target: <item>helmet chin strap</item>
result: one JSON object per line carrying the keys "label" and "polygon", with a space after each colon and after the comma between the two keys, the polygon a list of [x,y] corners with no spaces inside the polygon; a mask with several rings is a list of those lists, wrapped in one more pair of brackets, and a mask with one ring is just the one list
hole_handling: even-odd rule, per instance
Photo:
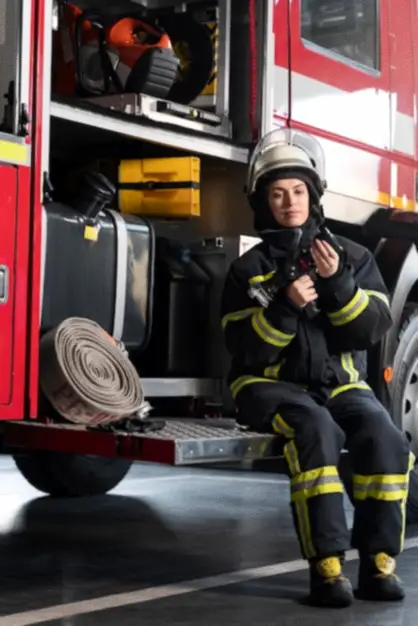
{"label": "helmet chin strap", "polygon": [[313,204],[310,209],[310,215],[317,221],[319,226],[322,226],[325,222],[325,216],[324,212],[323,207],[321,204],[315,205],[317,204]]}
{"label": "helmet chin strap", "polygon": [[300,226],[296,227],[288,227],[284,226],[277,222],[273,227],[269,227],[265,228],[259,230],[260,235],[272,234],[275,232],[283,230],[289,231],[301,229],[299,230],[303,231],[307,227],[312,226],[314,222],[319,228],[323,226],[325,222],[325,218],[323,209],[322,205],[311,204],[308,217]]}

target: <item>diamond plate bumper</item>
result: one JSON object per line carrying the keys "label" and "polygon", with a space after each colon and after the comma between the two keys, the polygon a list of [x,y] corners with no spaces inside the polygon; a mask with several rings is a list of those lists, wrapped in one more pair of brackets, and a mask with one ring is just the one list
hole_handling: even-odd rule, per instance
{"label": "diamond plate bumper", "polygon": [[164,430],[151,435],[155,441],[170,441],[173,446],[173,465],[180,465],[198,463],[206,463],[245,460],[252,460],[262,458],[271,454],[274,437],[270,435],[262,435],[244,430],[238,427],[235,422],[223,420],[185,420],[169,420]]}
{"label": "diamond plate bumper", "polygon": [[216,419],[210,420],[194,420],[186,419],[167,419],[165,428],[161,431],[145,433],[119,433],[90,430],[83,426],[60,424],[44,424],[37,422],[11,422],[2,424],[3,446],[9,448],[52,450],[61,452],[127,458],[134,460],[168,464],[177,466],[209,463],[251,461],[274,456],[274,445],[277,440],[274,436],[250,432],[240,429],[233,420]]}

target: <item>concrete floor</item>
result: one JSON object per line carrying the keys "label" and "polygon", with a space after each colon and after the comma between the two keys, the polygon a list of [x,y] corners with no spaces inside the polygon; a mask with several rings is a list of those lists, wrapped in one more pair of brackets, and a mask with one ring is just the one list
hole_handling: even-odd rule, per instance
{"label": "concrete floor", "polygon": [[[305,564],[300,561],[287,503],[286,479],[271,476],[227,472],[175,470],[154,466],[135,466],[124,482],[110,496],[85,500],[50,501],[31,488],[20,476],[9,458],[0,456],[0,626],[22,626],[34,624],[49,626],[109,626],[218,625],[273,625],[287,626],[331,624],[338,618],[339,626],[417,626],[418,587],[418,528],[409,527],[405,553],[400,558],[398,571],[406,584],[408,596],[404,604],[383,606],[360,601],[346,611],[321,611],[302,605],[308,582]],[[349,561],[346,569],[355,581],[356,561]],[[351,518],[351,508],[347,504],[347,514]]]}

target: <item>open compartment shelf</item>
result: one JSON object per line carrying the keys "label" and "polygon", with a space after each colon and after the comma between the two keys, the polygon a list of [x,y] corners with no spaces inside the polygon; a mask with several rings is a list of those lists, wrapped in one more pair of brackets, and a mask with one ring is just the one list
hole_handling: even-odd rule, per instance
{"label": "open compartment shelf", "polygon": [[[150,0],[145,4],[155,14],[181,17],[188,10],[198,24],[216,18],[216,80],[206,80],[201,93],[184,99],[177,90],[177,98],[141,92],[96,94],[80,92],[73,69],[55,55],[53,61],[49,165],[45,174],[43,226],[42,334],[71,315],[93,319],[115,337],[115,329],[123,325],[122,340],[140,374],[146,397],[153,400],[159,411],[167,399],[178,401],[183,414],[202,414],[202,407],[209,406],[209,414],[218,413],[228,393],[224,381],[224,354],[218,317],[220,293],[230,261],[239,254],[240,245],[235,233],[246,232],[242,207],[246,168],[252,136],[249,120],[249,41],[248,5],[240,0],[192,0],[183,4],[175,0]],[[89,84],[98,83],[94,54],[84,51]],[[82,9],[95,6],[106,12],[112,3],[74,0]],[[191,332],[190,315],[192,308],[196,333]],[[192,339],[207,334],[209,327],[211,340]],[[257,29],[264,25],[260,8]],[[122,324],[120,316],[123,301],[126,306]],[[60,283],[60,273],[67,276],[66,285]],[[96,212],[104,193],[103,210]],[[170,315],[163,311],[166,296]],[[183,412],[182,399],[188,399],[187,407]],[[61,32],[61,25],[54,33],[55,40]],[[234,59],[230,54],[231,41],[234,48]],[[233,238],[231,245],[224,236]],[[57,83],[60,68],[64,70]],[[149,343],[142,336],[148,333]]]}
{"label": "open compartment shelf", "polygon": [[[201,0],[133,0],[121,3],[114,0],[75,0],[71,3],[58,0],[58,13],[53,36],[52,63],[52,92],[51,115],[53,128],[52,138],[59,134],[62,139],[71,134],[71,143],[75,135],[89,143],[108,143],[114,141],[114,135],[158,144],[166,147],[243,163],[248,162],[248,149],[252,139],[250,124],[250,54],[256,54],[261,69],[261,36],[259,50],[250,52],[248,9],[239,0]],[[259,5],[256,29],[263,29],[263,3]],[[76,125],[81,125],[81,130],[77,134]],[[261,105],[257,102],[257,115]],[[233,45],[234,59],[230,54]],[[97,137],[104,132],[104,138]]]}
{"label": "open compartment shelf", "polygon": [[129,140],[137,140],[198,155],[208,155],[226,160],[230,160],[240,163],[247,163],[249,151],[246,147],[237,145],[232,142],[218,137],[205,135],[195,129],[177,128],[167,124],[159,123],[146,118],[135,118],[126,114],[110,110],[90,102],[65,100],[58,101],[54,100],[51,104],[51,152],[68,154],[68,150],[72,151],[78,150],[87,144],[90,147],[99,146],[102,152],[108,148],[115,150],[115,136],[122,145]]}

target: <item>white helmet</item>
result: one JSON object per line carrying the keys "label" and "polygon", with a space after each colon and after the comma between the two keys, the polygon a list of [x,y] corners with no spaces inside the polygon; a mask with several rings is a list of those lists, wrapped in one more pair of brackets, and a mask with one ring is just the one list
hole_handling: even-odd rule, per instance
{"label": "white helmet", "polygon": [[249,165],[247,183],[247,194],[250,198],[256,190],[258,181],[265,175],[273,171],[283,169],[300,170],[311,179],[313,184],[321,196],[326,186],[325,175],[325,164],[324,153],[318,141],[309,134],[297,130],[277,128],[266,135],[258,142],[252,154]]}

